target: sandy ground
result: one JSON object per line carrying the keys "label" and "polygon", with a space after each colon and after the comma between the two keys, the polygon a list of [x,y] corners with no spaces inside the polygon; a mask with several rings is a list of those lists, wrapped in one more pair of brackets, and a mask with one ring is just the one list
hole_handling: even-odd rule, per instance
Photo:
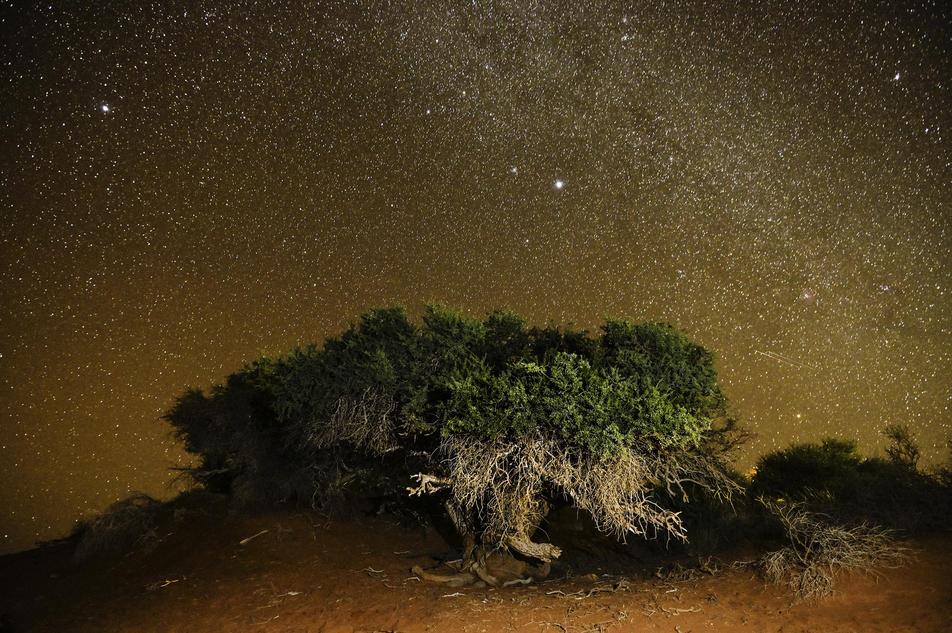
{"label": "sandy ground", "polygon": [[535,585],[503,589],[449,588],[412,579],[410,566],[434,567],[452,551],[435,532],[400,528],[385,518],[330,522],[315,515],[276,514],[251,518],[191,519],[160,531],[160,542],[149,552],[135,551],[121,558],[76,566],[70,563],[67,547],[53,547],[0,558],[0,611],[7,619],[0,631],[181,633],[440,632],[641,632],[696,633],[709,631],[768,632],[952,632],[952,535],[916,541],[917,558],[905,568],[883,572],[880,576],[859,575],[842,578],[836,595],[819,603],[795,604],[781,589],[765,585],[751,569],[720,562],[721,571],[684,580],[660,580],[644,570],[606,576],[600,569]]}

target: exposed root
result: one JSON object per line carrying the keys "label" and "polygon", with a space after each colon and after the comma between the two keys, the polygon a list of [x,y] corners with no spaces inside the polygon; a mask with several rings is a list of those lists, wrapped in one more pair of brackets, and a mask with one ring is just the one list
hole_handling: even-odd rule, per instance
{"label": "exposed root", "polygon": [[549,564],[533,565],[517,559],[503,551],[486,552],[477,548],[471,558],[451,565],[458,572],[446,574],[427,572],[419,566],[414,566],[411,571],[421,579],[454,587],[470,586],[480,581],[491,587],[504,587],[529,584],[547,578],[551,568]]}
{"label": "exposed root", "polygon": [[547,543],[539,543],[513,537],[506,540],[506,545],[512,550],[524,556],[542,561],[547,563],[557,558],[561,555],[561,549],[553,544]]}
{"label": "exposed root", "polygon": [[443,584],[449,587],[462,587],[474,584],[478,579],[475,574],[468,572],[461,572],[453,574],[438,574],[425,571],[419,566],[414,566],[411,570],[413,574],[425,581]]}
{"label": "exposed root", "polygon": [[701,577],[706,574],[712,576],[718,574],[721,570],[713,558],[709,557],[705,559],[698,558],[696,567],[686,567],[679,562],[676,562],[670,565],[656,569],[655,576],[661,580],[670,583],[678,583],[691,581]]}
{"label": "exposed root", "polygon": [[613,593],[623,591],[628,591],[631,589],[629,582],[623,578],[616,581],[615,580],[605,583],[601,583],[591,589],[572,592],[567,593],[561,590],[551,590],[546,592],[547,595],[576,600],[582,600],[590,598],[596,595],[607,593]]}
{"label": "exposed root", "polygon": [[421,496],[425,494],[431,494],[447,487],[451,485],[451,480],[433,475],[418,473],[410,478],[420,483],[416,486],[406,488],[409,496]]}

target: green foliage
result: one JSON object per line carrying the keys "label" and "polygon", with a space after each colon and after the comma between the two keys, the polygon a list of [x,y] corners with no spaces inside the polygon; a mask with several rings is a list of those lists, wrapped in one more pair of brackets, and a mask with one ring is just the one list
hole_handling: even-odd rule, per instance
{"label": "green foliage", "polygon": [[526,328],[526,321],[514,312],[497,310],[490,314],[485,322],[486,335],[484,339],[483,354],[487,365],[495,370],[501,370],[505,368],[511,363],[527,357],[530,352],[531,335]]}
{"label": "green foliage", "polygon": [[441,305],[432,304],[425,306],[423,317],[423,326],[419,334],[420,338],[422,356],[430,367],[438,373],[443,374],[468,369],[478,361],[480,352],[486,345],[487,328],[483,323],[460,312]]}
{"label": "green foliage", "polygon": [[274,407],[278,419],[308,424],[318,423],[329,418],[341,397],[358,398],[370,388],[390,394],[405,393],[409,386],[401,379],[412,372],[415,359],[416,332],[402,307],[372,310],[361,317],[358,323],[343,333],[341,337],[328,339],[321,351],[313,346],[295,351],[281,361],[282,371],[281,380],[272,388],[275,398]]}
{"label": "green foliage", "polygon": [[514,438],[536,432],[555,435],[569,445],[598,454],[615,454],[619,448],[652,441],[661,447],[697,444],[709,422],[670,402],[666,394],[636,378],[624,377],[615,370],[599,370],[578,355],[557,351],[547,362],[522,361],[512,364],[508,370],[495,374],[485,368],[450,383],[451,398],[440,410],[439,424],[447,434],[468,433],[489,439]]}
{"label": "green foliage", "polygon": [[717,386],[710,354],[667,325],[634,326],[625,322],[608,322],[601,340],[591,339],[583,332],[550,328],[527,328],[524,320],[510,312],[496,311],[482,322],[443,306],[431,305],[425,307],[421,327],[414,328],[401,308],[372,310],[338,339],[329,340],[321,351],[312,347],[283,359],[282,379],[274,389],[277,416],[303,438],[314,437],[332,417],[342,398],[359,400],[370,389],[393,398],[396,418],[403,429],[423,436],[468,433],[488,439],[519,436],[534,431],[553,432],[574,447],[605,454],[638,442],[653,442],[660,446],[696,444],[710,424],[709,415],[723,411],[723,399]]}
{"label": "green foliage", "polygon": [[592,361],[598,352],[598,341],[590,337],[586,331],[575,330],[570,327],[562,329],[550,326],[544,327],[533,327],[528,330],[530,353],[529,358],[543,360],[559,352],[571,353]]}
{"label": "green foliage", "polygon": [[601,365],[615,367],[624,375],[645,380],[666,390],[673,403],[702,416],[714,417],[724,414],[727,402],[717,383],[712,353],[691,341],[685,334],[665,323],[652,323],[636,324],[621,320],[610,320],[602,327],[601,348]]}

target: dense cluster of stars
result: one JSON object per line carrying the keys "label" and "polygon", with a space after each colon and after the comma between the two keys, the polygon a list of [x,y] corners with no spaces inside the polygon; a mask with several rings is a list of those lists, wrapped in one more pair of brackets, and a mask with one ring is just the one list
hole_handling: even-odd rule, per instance
{"label": "dense cluster of stars", "polygon": [[867,453],[881,449],[880,428],[893,421],[911,424],[929,460],[941,459],[952,427],[952,271],[950,14],[939,3],[821,2],[686,3],[511,0],[284,3],[0,3],[5,114],[1,175],[5,214],[0,233],[0,479],[0,548],[10,550],[62,534],[73,520],[137,489],[167,495],[168,468],[186,458],[158,418],[187,385],[209,386],[254,357],[330,336],[371,306],[438,300],[480,314],[504,305],[536,322],[569,322],[592,328],[606,316],[672,321],[717,353],[722,378],[740,419],[758,435],[742,459],[748,464],[765,450],[829,435],[856,438]]}

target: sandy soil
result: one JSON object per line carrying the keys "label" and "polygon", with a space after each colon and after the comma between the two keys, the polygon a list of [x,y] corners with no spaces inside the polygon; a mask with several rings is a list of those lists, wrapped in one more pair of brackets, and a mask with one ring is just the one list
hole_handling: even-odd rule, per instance
{"label": "sandy soil", "polygon": [[886,571],[879,577],[863,575],[842,578],[836,596],[816,604],[795,604],[778,588],[766,586],[750,568],[733,568],[722,562],[720,571],[681,581],[654,579],[648,571],[632,569],[630,574],[601,575],[604,569],[529,586],[501,589],[449,588],[412,579],[410,566],[434,567],[453,552],[435,532],[403,529],[383,518],[329,522],[314,515],[278,514],[251,518],[191,519],[160,531],[160,542],[149,552],[136,551],[122,558],[76,566],[70,563],[67,547],[53,547],[0,558],[0,612],[8,618],[0,631],[224,633],[243,631],[270,633],[462,631],[467,632],[641,632],[696,633],[710,631],[793,632],[952,632],[952,537],[945,535],[912,544],[920,550],[915,561],[903,569]]}

